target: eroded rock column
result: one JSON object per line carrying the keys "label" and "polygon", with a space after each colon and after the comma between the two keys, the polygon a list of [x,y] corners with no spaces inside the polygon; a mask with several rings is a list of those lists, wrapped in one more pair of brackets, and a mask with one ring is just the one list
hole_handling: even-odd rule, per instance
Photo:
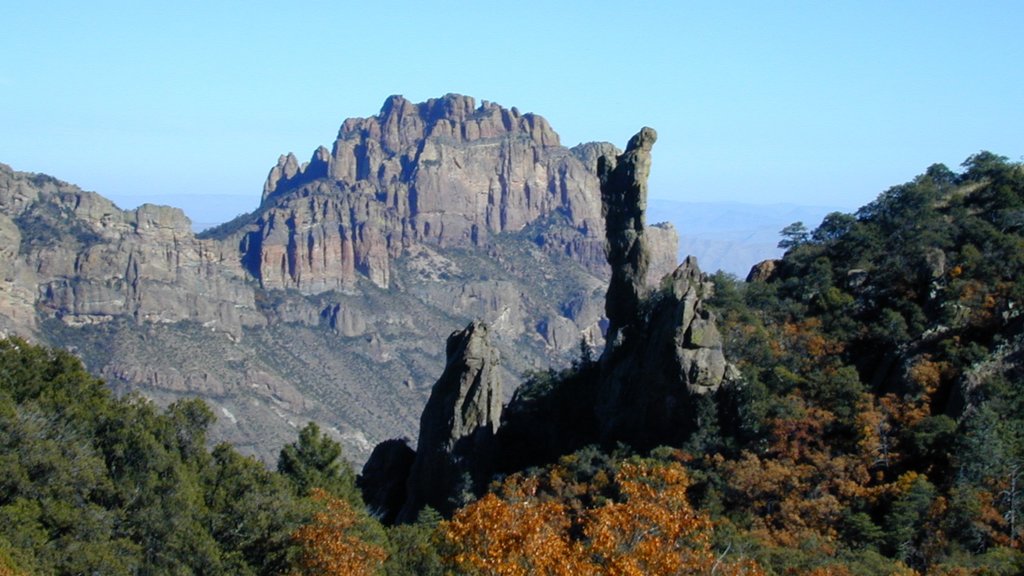
{"label": "eroded rock column", "polygon": [[651,149],[657,138],[655,130],[646,126],[631,139],[624,153],[616,157],[604,155],[598,159],[598,169],[602,199],[602,215],[605,219],[606,233],[605,252],[612,270],[605,307],[609,323],[607,342],[610,350],[621,344],[625,335],[622,329],[636,323],[639,317],[639,305],[647,292],[646,281],[649,255],[644,239],[645,214],[647,198],[647,181],[651,164]]}

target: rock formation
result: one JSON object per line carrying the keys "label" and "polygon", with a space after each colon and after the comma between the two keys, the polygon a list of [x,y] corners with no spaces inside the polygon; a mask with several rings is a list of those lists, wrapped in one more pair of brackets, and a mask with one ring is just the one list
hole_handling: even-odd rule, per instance
{"label": "rock formation", "polygon": [[461,504],[462,493],[471,494],[480,490],[489,479],[490,463],[486,457],[494,451],[494,437],[499,425],[503,399],[498,350],[489,342],[487,325],[474,321],[465,329],[449,336],[446,347],[447,364],[443,374],[434,385],[421,419],[416,456],[408,477],[406,501],[398,517],[399,521],[413,522],[422,508],[429,506],[447,515]]}
{"label": "rock formation", "polygon": [[264,189],[262,216],[242,244],[250,270],[265,288],[295,288],[307,294],[351,287],[358,272],[385,289],[391,282],[390,265],[412,242],[443,246],[482,246],[492,234],[518,231],[543,216],[559,214],[570,233],[548,237],[550,250],[568,254],[596,271],[603,267],[603,259],[597,257],[601,220],[596,177],[586,163],[601,146],[591,145],[572,150],[561,147],[558,136],[542,117],[486,102],[477,108],[473,98],[452,94],[416,105],[397,95],[387,99],[379,116],[345,120],[330,153],[322,146],[301,166],[293,155],[283,155],[269,173]]}
{"label": "rock formation", "polygon": [[715,391],[725,379],[727,367],[713,314],[704,308],[703,300],[710,296],[714,286],[699,269],[695,258],[689,257],[670,275],[665,277],[657,291],[648,295],[645,279],[649,260],[645,239],[644,215],[651,149],[657,137],[653,129],[643,128],[628,144],[625,152],[616,158],[605,156],[599,161],[603,207],[606,218],[606,246],[612,271],[606,301],[609,324],[608,343],[600,360],[600,380],[595,409],[602,442],[624,441],[640,448],[678,441],[693,428],[690,397]]}
{"label": "rock formation", "polygon": [[[610,143],[589,143],[566,149],[544,118],[455,94],[416,105],[400,97],[389,98],[378,116],[346,120],[332,146],[319,147],[304,164],[293,154],[283,155],[268,174],[259,210],[197,236],[180,209],[148,205],[124,211],[99,195],[43,175],[22,173],[0,165],[0,335],[15,334],[71,348],[118,392],[136,391],[162,404],[198,394],[220,415],[210,434],[271,461],[303,421],[314,420],[344,443],[347,456],[361,463],[380,439],[413,434],[429,385],[445,365],[434,343],[436,336],[477,317],[487,322],[493,345],[511,353],[499,369],[509,376],[552,362],[566,366],[578,354],[581,337],[597,349],[603,346],[603,292],[607,276],[597,159],[618,152]],[[670,227],[646,229],[650,259],[648,284],[674,267],[676,236]]]}
{"label": "rock formation", "polygon": [[601,438],[605,441],[623,441],[640,448],[649,448],[660,443],[671,444],[680,442],[694,429],[692,398],[716,391],[726,379],[735,377],[734,369],[727,364],[713,314],[702,304],[713,292],[713,283],[699,270],[695,258],[690,257],[671,275],[665,278],[659,291],[644,303],[644,314],[626,331],[630,336],[617,349],[607,348],[600,361],[602,370],[596,413],[601,426]]}
{"label": "rock formation", "polygon": [[605,307],[609,322],[608,339],[609,347],[619,346],[623,328],[636,324],[640,302],[646,294],[646,280],[650,256],[643,239],[647,196],[647,179],[650,169],[650,151],[657,138],[655,130],[645,127],[630,140],[624,153],[616,157],[604,155],[599,158],[597,169],[601,184],[602,214],[605,220],[606,237],[605,249],[611,272]]}
{"label": "rock formation", "polygon": [[0,252],[0,267],[5,270],[3,285],[11,295],[3,301],[12,309],[7,318],[24,320],[26,329],[34,328],[37,309],[44,317],[56,317],[69,326],[107,322],[116,317],[127,317],[139,322],[173,323],[187,319],[238,337],[244,326],[256,326],[263,323],[236,254],[219,243],[195,239],[190,229],[191,223],[180,209],[145,204],[132,211],[122,211],[103,197],[48,177],[15,172],[0,164],[0,233],[8,238],[7,248]]}
{"label": "rock formation", "polygon": [[777,273],[780,260],[773,259],[769,259],[760,262],[752,266],[745,280],[747,283],[756,282],[769,282]]}
{"label": "rock formation", "polygon": [[[407,486],[406,503],[396,520],[408,523],[425,504],[448,514],[462,492],[479,491],[494,472],[509,473],[548,462],[589,444],[615,445],[621,441],[643,451],[662,444],[679,446],[699,425],[694,408],[697,398],[712,393],[738,374],[726,361],[713,313],[703,306],[714,286],[690,257],[663,278],[655,289],[648,288],[649,253],[645,245],[644,206],[651,148],[656,138],[654,131],[646,127],[631,140],[624,153],[614,158],[606,156],[599,161],[608,260],[612,270],[605,303],[609,324],[609,338],[601,357],[594,362],[585,351],[569,371],[543,373],[520,387],[496,424],[501,405],[491,404],[498,395],[483,394],[488,358],[498,356],[486,343],[483,325],[475,324],[449,338],[449,362],[444,375],[435,386],[421,421],[420,443]],[[546,319],[541,328],[554,339],[562,338],[558,322]],[[377,478],[376,465],[366,473]],[[383,485],[393,485],[393,480],[382,478]]]}

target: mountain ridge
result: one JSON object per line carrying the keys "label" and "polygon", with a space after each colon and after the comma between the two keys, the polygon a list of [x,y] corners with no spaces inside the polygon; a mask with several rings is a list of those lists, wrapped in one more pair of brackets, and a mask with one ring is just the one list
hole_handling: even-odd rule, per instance
{"label": "mountain ridge", "polygon": [[[387,100],[380,116],[344,122],[332,156],[318,148],[312,163],[293,173],[288,160],[271,170],[261,207],[220,228],[196,236],[182,210],[146,205],[124,212],[106,198],[52,178],[4,169],[0,175],[0,232],[11,241],[0,257],[3,273],[0,326],[8,334],[25,335],[74,350],[119,392],[137,391],[163,404],[198,393],[221,415],[210,434],[269,460],[302,422],[312,419],[339,438],[354,461],[362,461],[376,441],[412,433],[429,382],[444,365],[437,342],[441,335],[475,317],[488,321],[498,346],[512,353],[501,369],[510,377],[554,361],[568,363],[584,340],[598,346],[602,340],[602,301],[605,278],[597,179],[590,162],[611,145],[595,144],[566,149],[542,117],[451,94],[417,106],[398,97]],[[677,238],[672,227],[651,227],[650,234],[663,249],[655,251],[652,277],[674,266]]]}

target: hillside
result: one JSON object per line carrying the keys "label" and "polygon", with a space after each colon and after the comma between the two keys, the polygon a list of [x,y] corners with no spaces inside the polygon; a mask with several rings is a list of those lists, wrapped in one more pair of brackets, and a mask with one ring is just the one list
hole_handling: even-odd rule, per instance
{"label": "hillside", "polygon": [[690,258],[654,286],[647,279],[655,238],[643,224],[654,130],[643,129],[621,153],[607,153],[596,162],[609,264],[606,341],[599,354],[584,345],[570,366],[534,372],[508,402],[498,330],[479,320],[448,336],[445,361],[422,413],[417,447],[396,439],[378,444],[357,482],[365,502],[360,501],[338,445],[311,426],[280,452],[277,475],[221,446],[207,453],[203,436],[213,416],[201,401],[177,402],[161,414],[138,398],[116,399],[69,354],[38,349],[18,340],[0,342],[0,456],[11,471],[0,493],[0,572],[49,572],[163,573],[183,569],[206,573],[485,574],[718,573],[735,575],[1020,574],[1024,566],[1020,471],[1023,452],[1024,323],[1018,310],[1024,288],[1024,166],[984,151],[967,159],[959,173],[937,164],[913,181],[890,189],[855,214],[832,213],[813,231],[795,223],[784,231],[784,257],[758,265],[745,283],[723,272],[709,277]]}
{"label": "hillside", "polygon": [[[44,175],[22,173],[0,165],[0,234],[6,239],[0,257],[0,330],[73,350],[118,392],[136,391],[163,405],[195,395],[208,401],[218,417],[210,435],[270,461],[304,422],[314,420],[341,440],[351,458],[362,462],[375,442],[412,434],[433,380],[443,367],[442,337],[475,317],[489,321],[505,358],[500,369],[511,378],[552,362],[568,364],[583,339],[600,346],[603,292],[607,274],[600,231],[603,227],[595,168],[596,156],[609,144],[588,144],[566,149],[544,118],[463,96],[449,95],[418,104],[392,96],[377,116],[346,120],[330,150],[321,146],[306,164],[287,153],[270,171],[258,210],[197,236],[180,209],[147,205],[125,212],[100,195]],[[675,265],[676,235],[670,227],[653,227],[651,233],[662,242],[654,267],[661,274]]]}
{"label": "hillside", "polygon": [[[608,343],[599,358],[582,358],[570,368],[536,376],[499,413],[475,387],[453,395],[450,375],[487,371],[486,333],[472,326],[449,341],[449,365],[434,392],[463,409],[447,440],[434,444],[446,410],[427,407],[411,472],[396,465],[397,446],[380,446],[361,478],[364,495],[377,510],[403,498],[392,474],[407,474],[408,497],[396,521],[411,522],[410,506],[429,505],[453,516],[437,530],[447,547],[438,552],[461,571],[484,574],[495,566],[547,573],[597,573],[612,568],[641,573],[722,572],[736,574],[1018,574],[1024,569],[1021,482],[1024,381],[1024,324],[1019,309],[1024,292],[1024,166],[984,151],[967,159],[960,174],[935,164],[912,182],[892,188],[854,214],[832,213],[813,231],[795,222],[784,230],[785,256],[758,265],[745,283],[723,272],[709,279],[687,261],[653,291],[627,279],[643,266],[643,238],[609,217],[607,231],[613,273],[606,306],[610,320]],[[645,189],[641,181],[604,194],[608,215],[621,210],[607,203]],[[711,356],[725,352],[724,379],[708,364],[687,364],[685,360]],[[649,157],[628,172],[644,179]],[[433,476],[416,467],[423,459],[432,462]],[[632,162],[633,141],[617,162]]]}

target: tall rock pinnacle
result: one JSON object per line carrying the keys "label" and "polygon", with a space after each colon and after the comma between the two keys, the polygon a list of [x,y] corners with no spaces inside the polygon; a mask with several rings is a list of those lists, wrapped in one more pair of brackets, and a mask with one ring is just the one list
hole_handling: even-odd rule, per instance
{"label": "tall rock pinnacle", "polygon": [[409,477],[407,499],[398,519],[402,522],[414,521],[420,510],[428,505],[445,514],[452,512],[459,503],[461,493],[481,489],[490,478],[485,474],[491,468],[486,456],[493,453],[494,437],[499,425],[502,406],[502,394],[498,350],[489,342],[487,325],[477,321],[472,323],[464,330],[451,334],[446,342],[447,362],[444,372],[435,384],[421,418],[420,432],[416,455]]}
{"label": "tall rock pinnacle", "polygon": [[650,258],[644,239],[645,213],[647,201],[647,181],[651,164],[651,149],[657,138],[655,130],[645,126],[638,134],[631,138],[624,153],[616,157],[604,155],[598,159],[598,174],[600,181],[602,204],[602,215],[605,219],[606,237],[605,249],[612,273],[608,289],[605,310],[609,320],[608,347],[616,347],[624,336],[622,329],[638,320],[638,307],[647,291],[646,284],[647,271]]}
{"label": "tall rock pinnacle", "polygon": [[595,412],[603,441],[624,441],[637,447],[651,447],[659,443],[681,440],[696,425],[691,407],[693,397],[715,391],[727,377],[729,368],[722,351],[722,344],[713,313],[702,304],[713,291],[713,285],[699,269],[695,258],[689,257],[671,274],[663,278],[656,293],[649,296],[645,279],[650,258],[644,235],[647,183],[651,161],[650,150],[656,139],[655,130],[644,128],[629,141],[625,152],[616,158],[602,157],[598,165],[602,196],[602,212],[606,220],[606,251],[612,273],[606,301],[609,328],[606,348],[600,362],[601,374]]}

